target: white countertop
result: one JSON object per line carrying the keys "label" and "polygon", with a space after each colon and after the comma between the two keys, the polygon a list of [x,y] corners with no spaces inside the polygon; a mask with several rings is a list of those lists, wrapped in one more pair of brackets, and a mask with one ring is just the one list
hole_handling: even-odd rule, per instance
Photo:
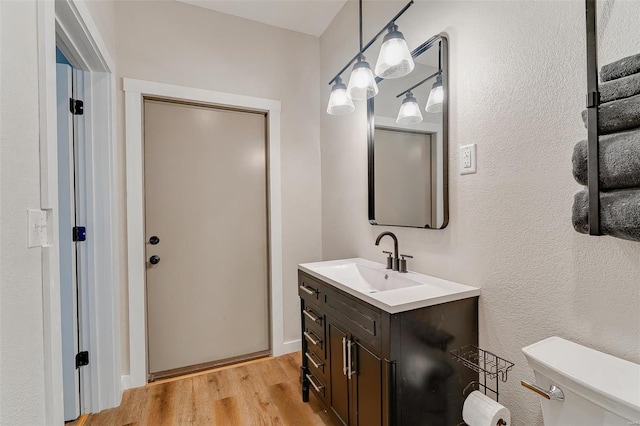
{"label": "white countertop", "polygon": [[[401,273],[385,269],[386,265],[359,258],[347,259],[300,264],[299,269],[312,276],[389,313],[397,313],[473,297],[480,295],[480,289],[446,280],[413,272]],[[357,272],[357,264],[368,270],[374,270],[372,274],[382,274],[386,280],[387,276],[392,279],[396,278],[404,282],[413,281],[409,286],[381,291],[372,290],[368,285],[366,279]]]}

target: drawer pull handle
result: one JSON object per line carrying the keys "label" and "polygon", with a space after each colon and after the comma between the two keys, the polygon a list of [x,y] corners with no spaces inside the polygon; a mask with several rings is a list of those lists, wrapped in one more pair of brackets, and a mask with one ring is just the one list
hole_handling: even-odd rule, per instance
{"label": "drawer pull handle", "polygon": [[305,352],[305,355],[307,359],[311,362],[314,367],[318,369],[324,365],[324,363],[320,362],[316,362],[311,354],[307,352]]}
{"label": "drawer pull handle", "polygon": [[353,345],[350,340],[347,340],[347,376],[349,380],[350,380],[353,374],[352,367],[352,345]]}
{"label": "drawer pull handle", "polygon": [[312,378],[313,376],[309,374],[306,375],[306,376],[310,383],[313,387],[318,393],[322,393],[324,388],[324,386],[320,385],[318,385],[314,382]]}
{"label": "drawer pull handle", "polygon": [[564,401],[564,395],[563,391],[559,388],[555,386],[551,386],[548,391],[534,384],[531,384],[525,381],[521,381],[521,385],[528,389],[533,391],[539,395],[549,400]]}
{"label": "drawer pull handle", "polygon": [[321,318],[315,315],[316,314],[311,313],[306,310],[304,310],[303,313],[311,320],[315,323],[318,323],[320,319]]}
{"label": "drawer pull handle", "polygon": [[347,376],[347,369],[346,362],[347,364],[346,357],[346,344],[347,342],[346,337],[343,337],[342,340],[342,350],[343,370],[343,375]]}
{"label": "drawer pull handle", "polygon": [[313,295],[317,292],[313,289],[305,286],[304,285],[300,285],[299,288],[305,292],[310,295]]}
{"label": "drawer pull handle", "polygon": [[305,331],[303,334],[311,343],[317,346],[318,346],[321,344],[321,340],[311,333]]}

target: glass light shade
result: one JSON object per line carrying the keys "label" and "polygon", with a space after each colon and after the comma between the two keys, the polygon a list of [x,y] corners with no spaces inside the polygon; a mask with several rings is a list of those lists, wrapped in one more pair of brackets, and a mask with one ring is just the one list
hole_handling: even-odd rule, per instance
{"label": "glass light shade", "polygon": [[423,119],[420,109],[416,99],[411,92],[408,92],[406,97],[403,101],[400,108],[396,121],[397,124],[404,125],[413,124],[421,122]]}
{"label": "glass light shade", "polygon": [[389,28],[389,32],[384,38],[375,68],[375,74],[380,77],[388,79],[400,78],[410,73],[415,67],[413,59],[402,33],[397,30],[397,26],[394,25]]}
{"label": "glass light shade", "polygon": [[438,77],[437,81],[433,86],[428,99],[425,110],[430,113],[438,113],[442,112],[444,95],[441,77]]}
{"label": "glass light shade", "polygon": [[348,95],[353,99],[359,100],[363,100],[374,97],[378,92],[378,88],[372,71],[368,62],[364,61],[364,57],[358,59],[358,61],[354,66],[350,78],[347,90]]}
{"label": "glass light shade", "polygon": [[343,115],[348,114],[354,111],[355,107],[352,100],[347,94],[347,88],[339,77],[332,88],[327,108],[327,113],[333,115]]}

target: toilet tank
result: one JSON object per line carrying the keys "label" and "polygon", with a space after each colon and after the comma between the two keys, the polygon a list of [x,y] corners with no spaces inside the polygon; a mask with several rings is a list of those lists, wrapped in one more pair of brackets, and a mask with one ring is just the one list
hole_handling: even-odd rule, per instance
{"label": "toilet tank", "polygon": [[564,392],[564,401],[550,400],[540,397],[545,426],[621,426],[640,425],[640,365],[591,349],[558,337],[552,337],[526,347],[522,350],[530,366],[534,371],[537,386],[546,390],[555,385]]}

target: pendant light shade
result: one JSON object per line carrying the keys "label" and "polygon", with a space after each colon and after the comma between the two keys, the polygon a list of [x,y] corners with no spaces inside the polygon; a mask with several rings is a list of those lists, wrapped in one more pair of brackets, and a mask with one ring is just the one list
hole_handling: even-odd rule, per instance
{"label": "pendant light shade", "polygon": [[353,99],[359,100],[363,100],[374,97],[378,92],[378,88],[372,71],[368,62],[366,62],[364,56],[361,55],[358,59],[353,68],[350,78],[347,91],[348,95]]}
{"label": "pendant light shade", "polygon": [[385,36],[383,41],[375,68],[375,74],[380,77],[388,79],[400,78],[410,73],[415,67],[413,59],[402,33],[398,31],[398,27],[394,24],[388,27],[389,32]]}
{"label": "pendant light shade", "polygon": [[443,101],[444,95],[442,83],[442,78],[439,74],[433,86],[429,96],[425,110],[430,113],[438,113],[442,112],[443,106]]}
{"label": "pendant light shade", "polygon": [[347,88],[340,77],[338,77],[335,82],[334,86],[332,88],[327,109],[327,113],[331,115],[343,115],[348,114],[354,111],[355,107],[352,100],[347,94]]}
{"label": "pendant light shade", "polygon": [[413,124],[421,122],[423,119],[420,109],[416,99],[411,92],[407,92],[406,97],[403,101],[400,108],[396,121],[397,124],[404,125]]}

